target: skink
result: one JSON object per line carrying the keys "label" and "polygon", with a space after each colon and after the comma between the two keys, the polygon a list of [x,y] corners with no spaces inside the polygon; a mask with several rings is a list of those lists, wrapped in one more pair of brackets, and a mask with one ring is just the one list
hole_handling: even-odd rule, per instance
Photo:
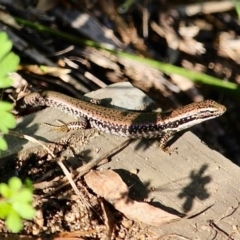
{"label": "skink", "polygon": [[79,119],[85,119],[78,122],[67,124],[61,127],[66,130],[70,130],[73,128],[85,128],[88,121],[92,127],[93,127],[104,132],[120,136],[132,138],[160,138],[160,146],[163,150],[169,140],[175,133],[189,128],[204,121],[217,117],[223,114],[226,110],[225,106],[219,104],[212,100],[207,100],[200,102],[192,103],[167,113],[147,112],[122,111],[105,107],[81,100],[70,97],[63,94],[51,91],[40,92],[32,93],[24,97],[17,102],[17,109],[23,109],[29,106],[35,107],[38,106],[45,106],[57,108]]}

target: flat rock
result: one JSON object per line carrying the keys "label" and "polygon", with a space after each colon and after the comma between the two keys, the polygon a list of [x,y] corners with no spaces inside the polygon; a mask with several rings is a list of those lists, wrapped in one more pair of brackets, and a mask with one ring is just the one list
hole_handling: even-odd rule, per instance
{"label": "flat rock", "polygon": [[[113,169],[118,172],[131,189],[136,199],[148,201],[159,207],[176,211],[191,216],[197,215],[189,219],[184,218],[179,221],[170,223],[160,227],[152,227],[153,231],[157,232],[159,236],[170,237],[165,239],[195,239],[240,239],[239,230],[239,221],[240,177],[240,171],[238,167],[219,153],[209,148],[194,135],[189,130],[171,144],[171,154],[167,154],[158,148],[158,141],[142,139],[134,141],[111,158],[111,161],[103,165],[98,169]],[[49,128],[41,123],[49,123],[54,124],[55,119],[60,119],[66,122],[74,121],[74,118],[55,109],[49,108],[25,117],[19,123],[16,130],[35,137],[45,142],[58,141],[63,138],[73,137],[74,154],[81,154],[82,158],[87,162],[113,149],[127,139],[121,137],[100,133],[94,129],[61,133],[49,132]],[[142,99],[148,99],[147,104],[152,102],[140,91],[125,83],[113,85],[90,94],[87,96],[97,98],[112,98],[115,105],[132,109],[142,109],[146,104]],[[3,158],[19,152],[30,152],[37,147],[35,143],[8,136],[9,151],[3,153]],[[65,154],[70,158],[74,157],[73,151],[68,150]],[[128,88],[131,92],[129,95]]]}

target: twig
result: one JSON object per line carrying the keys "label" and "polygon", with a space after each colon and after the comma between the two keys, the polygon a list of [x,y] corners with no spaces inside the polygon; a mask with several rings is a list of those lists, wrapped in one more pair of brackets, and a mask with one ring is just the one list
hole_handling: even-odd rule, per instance
{"label": "twig", "polygon": [[[61,160],[58,160],[57,162],[60,167],[65,175],[65,179],[67,179],[75,192],[79,197],[85,204],[87,207],[91,207],[90,206],[88,202],[87,203],[83,195],[78,189],[73,180],[71,175],[64,165]],[[30,136],[20,133],[13,131],[9,131],[9,134],[13,136],[15,136],[26,139],[27,140],[36,143],[40,145],[54,158],[56,158],[56,157],[52,151],[40,141]]]}
{"label": "twig", "polygon": [[85,203],[86,207],[87,206],[90,210],[91,206],[85,199],[84,196],[79,190],[74,182],[70,173],[62,162],[63,161],[59,160],[57,162],[58,164],[61,168],[65,175],[65,176],[70,184],[77,195],[81,200],[81,201]]}
{"label": "twig", "polygon": [[24,134],[14,131],[9,131],[9,133],[7,134],[21,138],[23,138],[31,142],[36,143],[40,145],[54,158],[55,158],[55,156],[53,152],[46,146],[43,144],[45,143],[32,137],[28,135]]}
{"label": "twig", "polygon": [[[132,139],[128,139],[113,149],[108,152],[104,154],[98,158],[82,166],[75,171],[74,170],[74,174],[75,178],[78,178],[84,175],[88,172],[93,168],[97,166],[102,160],[108,158],[113,155],[127,146],[131,143]],[[77,172],[79,174],[76,176]]]}
{"label": "twig", "polygon": [[[119,151],[127,146],[132,140],[133,139],[129,139],[125,141],[118,146],[96,159],[81,167],[74,171],[71,175],[72,178],[76,179],[82,176],[88,172],[93,168],[99,164],[102,160],[107,158],[115,154]],[[68,185],[67,179],[68,178],[64,177],[61,179],[63,183],[59,186],[49,193],[47,193],[42,197],[46,197],[49,196],[58,191],[64,187]],[[34,188],[42,189],[42,186],[41,188],[42,183],[38,183],[40,184],[34,184]],[[55,186],[55,182],[54,179],[51,183],[47,184],[48,185],[47,187],[53,187]],[[59,185],[59,181],[57,184]],[[46,184],[45,186],[46,188]]]}
{"label": "twig", "polygon": [[229,234],[215,224],[213,220],[210,220],[209,223],[210,226],[223,234],[228,237],[229,240],[234,240]]}

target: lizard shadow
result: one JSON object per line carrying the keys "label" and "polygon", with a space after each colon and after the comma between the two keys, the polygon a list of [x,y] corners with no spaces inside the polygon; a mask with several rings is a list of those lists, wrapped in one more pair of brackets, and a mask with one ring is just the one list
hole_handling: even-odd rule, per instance
{"label": "lizard shadow", "polygon": [[[160,138],[156,138],[152,139],[143,138],[139,140],[136,145],[135,148],[136,151],[141,150],[141,149],[145,151],[146,150],[150,147],[156,144],[159,146],[159,142]],[[168,142],[167,141],[166,148],[168,153],[168,149],[170,148],[169,154],[171,154],[171,145],[179,139],[187,130],[176,133]]]}

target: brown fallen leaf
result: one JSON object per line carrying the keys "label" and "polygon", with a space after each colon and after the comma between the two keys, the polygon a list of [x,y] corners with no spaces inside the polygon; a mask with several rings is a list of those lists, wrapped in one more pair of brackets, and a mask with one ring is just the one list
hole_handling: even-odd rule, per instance
{"label": "brown fallen leaf", "polygon": [[116,209],[124,214],[127,218],[144,223],[149,225],[158,226],[168,223],[179,218],[178,216],[174,215],[155,207],[148,204],[144,202],[138,202],[132,199],[128,196],[129,192],[127,185],[123,182],[121,178],[118,174],[111,170],[95,171],[93,170],[84,176],[85,180],[87,184],[94,192],[102,197],[113,205]]}

